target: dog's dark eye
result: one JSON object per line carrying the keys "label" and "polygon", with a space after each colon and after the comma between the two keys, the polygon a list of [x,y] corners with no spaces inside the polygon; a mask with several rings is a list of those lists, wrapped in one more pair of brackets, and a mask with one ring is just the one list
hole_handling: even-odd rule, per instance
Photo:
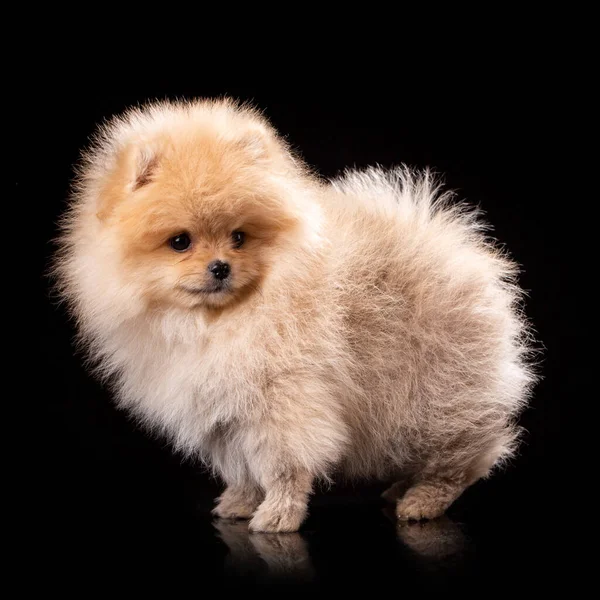
{"label": "dog's dark eye", "polygon": [[244,244],[245,238],[245,233],[241,231],[235,231],[232,233],[232,237],[233,243],[235,248],[239,248]]}
{"label": "dog's dark eye", "polygon": [[188,234],[183,233],[173,237],[169,239],[169,243],[170,247],[174,250],[178,252],[183,252],[189,249],[191,245],[191,240]]}

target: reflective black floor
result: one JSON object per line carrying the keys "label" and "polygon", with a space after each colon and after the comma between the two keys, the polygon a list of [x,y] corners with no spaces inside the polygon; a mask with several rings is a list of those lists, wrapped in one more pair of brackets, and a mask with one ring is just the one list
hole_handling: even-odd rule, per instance
{"label": "reflective black floor", "polygon": [[220,489],[217,483],[187,467],[176,468],[170,463],[154,471],[130,472],[126,466],[67,480],[53,482],[53,502],[43,505],[41,531],[34,544],[45,585],[68,589],[118,589],[131,586],[137,589],[166,585],[174,595],[176,589],[198,591],[230,587],[279,586],[337,590],[396,586],[399,594],[404,589],[444,591],[449,588],[487,591],[516,586],[542,592],[553,588],[552,556],[563,552],[558,539],[559,528],[552,519],[552,496],[547,496],[538,470],[516,469],[475,485],[455,504],[445,517],[431,522],[400,524],[393,519],[393,511],[378,497],[383,487],[378,485],[336,486],[329,490],[318,490],[311,503],[310,515],[301,531],[294,534],[249,534],[246,522],[215,521],[210,517],[211,502]]}

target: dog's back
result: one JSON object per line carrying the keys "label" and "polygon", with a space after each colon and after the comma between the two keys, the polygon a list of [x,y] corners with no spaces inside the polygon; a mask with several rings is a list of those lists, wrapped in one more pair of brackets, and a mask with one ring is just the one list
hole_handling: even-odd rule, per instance
{"label": "dog's back", "polygon": [[514,285],[515,265],[485,239],[477,212],[451,202],[449,195],[440,195],[431,176],[402,168],[389,172],[375,169],[362,173],[350,173],[333,183],[331,195],[326,199],[332,250],[346,311],[346,336],[353,355],[354,371],[365,396],[347,399],[357,438],[355,451],[346,462],[347,470],[355,473],[387,471],[397,465],[412,465],[421,472],[442,469],[477,479],[486,474],[494,464],[511,454],[518,431],[512,422],[523,405],[532,378],[526,363],[526,327],[518,311],[519,289]]}

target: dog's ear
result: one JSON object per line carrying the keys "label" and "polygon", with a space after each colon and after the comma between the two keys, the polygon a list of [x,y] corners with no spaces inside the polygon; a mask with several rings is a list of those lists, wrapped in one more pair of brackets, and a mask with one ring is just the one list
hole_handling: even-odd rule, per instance
{"label": "dog's ear", "polygon": [[250,155],[256,162],[271,161],[280,159],[282,155],[282,144],[275,133],[269,126],[258,121],[255,121],[248,124],[242,133],[237,135],[235,140],[238,147]]}
{"label": "dog's ear", "polygon": [[158,164],[158,156],[156,151],[152,148],[145,146],[138,149],[131,178],[131,189],[134,191],[150,183],[157,168]]}
{"label": "dog's ear", "polygon": [[113,157],[107,162],[103,177],[105,181],[99,191],[97,217],[101,220],[107,219],[113,211],[116,205],[125,199],[129,193],[136,191],[150,184],[159,165],[159,157],[158,152],[154,146],[141,140],[131,142],[116,151]]}
{"label": "dog's ear", "polygon": [[248,129],[238,143],[242,147],[248,152],[258,161],[268,159],[271,155],[274,149],[273,146],[273,142],[266,128],[262,127],[257,124],[257,125]]}

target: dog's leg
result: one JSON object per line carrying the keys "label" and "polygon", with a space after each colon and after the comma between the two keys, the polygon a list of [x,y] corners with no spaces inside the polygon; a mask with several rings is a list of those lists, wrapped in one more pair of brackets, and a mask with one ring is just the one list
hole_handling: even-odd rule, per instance
{"label": "dog's leg", "polygon": [[381,497],[388,502],[395,504],[397,500],[401,498],[411,486],[411,479],[407,476],[403,477],[394,483],[381,494]]}
{"label": "dog's leg", "polygon": [[396,514],[399,520],[414,520],[433,519],[442,515],[446,510],[462,493],[468,484],[463,478],[449,479],[440,477],[423,480],[414,485],[397,501]]}
{"label": "dog's leg", "polygon": [[243,484],[233,484],[229,485],[217,500],[217,505],[212,512],[215,516],[225,519],[250,519],[264,498],[264,493],[257,484],[249,481]]}
{"label": "dog's leg", "polygon": [[335,399],[328,394],[327,383],[311,377],[290,376],[273,382],[269,386],[270,399],[268,404],[270,411],[259,419],[246,431],[242,445],[247,466],[252,476],[265,491],[265,498],[250,521],[250,530],[254,532],[296,532],[306,516],[308,499],[315,477],[326,478],[339,460],[348,441],[346,425],[340,417],[341,411]]}
{"label": "dog's leg", "polygon": [[294,532],[298,530],[306,515],[308,499],[312,485],[312,476],[305,471],[292,469],[288,471],[266,478],[266,494],[264,502],[260,505],[250,523],[250,530],[254,532]]}
{"label": "dog's leg", "polygon": [[212,512],[215,516],[225,519],[250,519],[264,497],[264,492],[248,470],[243,454],[237,445],[230,443],[225,432],[220,432],[221,436],[216,436],[212,442],[211,451],[211,458],[213,466],[220,474],[227,486],[224,492],[216,499],[217,505]]}

